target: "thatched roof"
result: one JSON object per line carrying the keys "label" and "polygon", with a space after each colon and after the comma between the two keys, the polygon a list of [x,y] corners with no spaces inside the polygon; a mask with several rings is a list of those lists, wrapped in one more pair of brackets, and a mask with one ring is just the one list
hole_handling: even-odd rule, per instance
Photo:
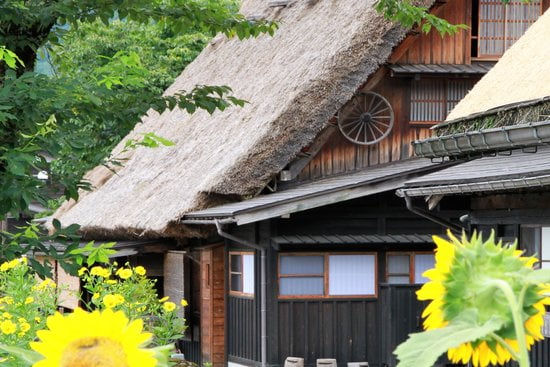
{"label": "thatched roof", "polygon": [[[241,11],[249,15],[259,15],[280,21],[280,28],[273,37],[265,36],[245,41],[221,39],[210,45],[190,64],[165,93],[172,94],[182,89],[189,90],[196,84],[231,86],[236,96],[250,102],[243,108],[233,108],[210,115],[202,111],[190,115],[178,109],[161,115],[150,114],[128,137],[152,131],[175,142],[177,146],[154,149],[136,149],[116,176],[101,166],[86,175],[97,189],[82,195],[78,203],[67,203],[56,214],[63,224],[80,223],[85,237],[131,237],[186,236],[191,234],[177,222],[188,211],[254,195],[321,131],[330,117],[351,97],[354,92],[388,57],[392,49],[404,36],[404,30],[387,22],[372,8],[374,0],[350,1],[295,0],[284,8],[269,8],[266,0],[246,0]],[[123,145],[123,141],[112,154],[117,155]]]}
{"label": "thatched roof", "polygon": [[[437,127],[438,136],[460,131],[503,126],[518,123],[525,122],[525,115],[531,110],[530,106],[539,106],[547,102],[544,98],[550,96],[550,11],[546,11],[508,51],[503,55],[499,61],[456,106],[448,116],[446,122]],[[532,101],[532,103],[524,103],[523,110],[520,105],[519,113],[506,114],[507,111],[518,110],[518,105],[526,101]],[[486,116],[498,114],[498,118],[487,120]]]}

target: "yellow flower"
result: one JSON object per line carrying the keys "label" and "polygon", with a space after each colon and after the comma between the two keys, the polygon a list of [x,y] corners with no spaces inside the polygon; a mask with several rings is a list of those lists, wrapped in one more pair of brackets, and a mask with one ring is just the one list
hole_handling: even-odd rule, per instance
{"label": "yellow flower", "polygon": [[7,297],[4,297],[3,302],[4,302],[9,305],[12,305],[14,302],[13,298],[9,296],[5,296]]}
{"label": "yellow flower", "polygon": [[2,333],[7,335],[12,334],[16,331],[16,324],[14,323],[10,320],[5,320],[0,323],[0,329]]}
{"label": "yellow flower", "polygon": [[117,306],[123,303],[125,300],[123,296],[119,294],[109,294],[103,297],[103,302],[106,308],[112,308]]}
{"label": "yellow flower", "polygon": [[48,288],[55,288],[56,286],[55,282],[51,279],[49,278],[44,279],[39,285],[33,287],[33,290],[44,290]]}
{"label": "yellow flower", "polygon": [[8,262],[5,262],[0,265],[0,271],[5,272],[9,270],[10,269],[9,264]]}
{"label": "yellow flower", "polygon": [[117,280],[111,279],[109,279],[105,281],[107,284],[116,284],[118,283]]}
{"label": "yellow flower", "polygon": [[[431,301],[423,312],[424,328],[428,330],[443,328],[460,317],[465,310],[475,310],[478,324],[482,325],[495,315],[505,320],[504,327],[494,332],[501,340],[494,339],[490,335],[448,350],[448,358],[454,363],[467,364],[470,360],[474,366],[484,367],[490,364],[503,364],[512,359],[512,354],[500,343],[503,341],[514,349],[518,350],[515,334],[512,315],[504,294],[498,287],[486,285],[494,279],[506,281],[518,294],[524,283],[523,279],[530,271],[534,262],[532,258],[522,257],[522,251],[515,250],[515,246],[507,246],[494,242],[493,234],[485,243],[480,236],[475,234],[469,240],[464,236],[459,240],[449,232],[450,242],[434,235],[434,241],[437,245],[435,256],[435,268],[426,271],[423,275],[431,280],[417,292],[418,300]],[[527,289],[523,311],[525,318],[526,342],[529,349],[537,339],[542,340],[541,328],[543,321],[545,298],[541,295],[543,287],[533,285]]]}
{"label": "yellow flower", "polygon": [[180,301],[181,306],[186,307],[188,306],[188,304],[187,300],[183,299]]}
{"label": "yellow flower", "polygon": [[141,275],[139,276],[144,276],[146,273],[146,269],[142,266],[136,266],[134,270],[136,274]]}
{"label": "yellow flower", "polygon": [[30,330],[31,327],[30,324],[25,321],[24,322],[20,322],[19,328],[22,333],[25,333]]}
{"label": "yellow flower", "polygon": [[43,320],[39,317],[35,317],[35,319],[34,319],[36,323],[39,323]]}
{"label": "yellow flower", "polygon": [[34,302],[34,298],[32,297],[28,297],[26,298],[24,303],[27,304],[33,303]]}
{"label": "yellow flower", "polygon": [[161,303],[168,301],[170,297],[168,296],[166,296],[160,299],[159,300],[160,304]]}
{"label": "yellow flower", "polygon": [[87,268],[85,267],[81,267],[78,271],[78,276],[80,277],[84,275],[85,273],[86,271],[87,273]]}
{"label": "yellow flower", "polygon": [[100,296],[100,294],[96,292],[96,293],[93,294],[92,299],[95,300],[99,298]]}
{"label": "yellow flower", "polygon": [[12,315],[10,313],[6,312],[5,311],[2,315],[3,318],[7,319],[11,319],[12,317]]}
{"label": "yellow flower", "polygon": [[172,302],[165,302],[163,305],[164,310],[168,312],[171,312],[175,310],[176,306],[176,304]]}
{"label": "yellow flower", "polygon": [[126,279],[130,278],[133,274],[132,270],[127,268],[122,268],[117,271],[117,275],[122,279]]}
{"label": "yellow flower", "polygon": [[102,312],[96,311],[89,313],[77,308],[74,313],[64,316],[58,313],[48,318],[47,324],[49,329],[37,331],[37,335],[40,341],[31,343],[31,348],[44,356],[45,358],[35,363],[32,367],[66,367],[91,366],[114,367],[124,366],[129,367],[155,367],[157,363],[152,350],[142,348],[151,339],[151,334],[142,332],[143,323],[140,319],[129,322],[128,318],[120,311],[106,310]]}
{"label": "yellow flower", "polygon": [[110,276],[110,272],[109,269],[104,268],[100,266],[95,266],[90,270],[90,274],[95,276],[99,276],[104,278],[108,278]]}

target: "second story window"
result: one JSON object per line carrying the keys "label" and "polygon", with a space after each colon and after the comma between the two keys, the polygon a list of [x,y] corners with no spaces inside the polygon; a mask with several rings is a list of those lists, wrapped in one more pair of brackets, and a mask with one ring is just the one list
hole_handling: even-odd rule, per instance
{"label": "second story window", "polygon": [[474,57],[489,59],[497,59],[524,34],[528,27],[536,21],[541,14],[541,0],[536,0],[525,2],[519,0],[515,0],[505,3],[499,0],[479,0],[478,9],[473,11],[474,18],[479,18],[473,20],[472,38],[473,42],[472,52]]}

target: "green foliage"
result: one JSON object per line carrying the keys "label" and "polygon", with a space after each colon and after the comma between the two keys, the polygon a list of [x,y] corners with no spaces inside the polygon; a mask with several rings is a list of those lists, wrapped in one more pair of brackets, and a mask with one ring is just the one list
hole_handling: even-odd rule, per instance
{"label": "green foliage", "polygon": [[[52,52],[52,61],[58,74],[74,76],[94,74],[98,68],[104,68],[117,53],[134,54],[139,55],[139,61],[145,70],[146,75],[144,88],[140,88],[139,93],[145,93],[147,98],[143,97],[143,101],[152,96],[159,96],[173,81],[187,64],[192,61],[203,48],[210,37],[196,30],[192,29],[176,34],[169,29],[162,27],[157,23],[139,23],[127,20],[123,21],[115,19],[107,26],[99,21],[88,23],[79,23],[78,27],[73,27],[63,35],[63,45],[49,45]],[[125,73],[122,67],[120,72]]]}
{"label": "green foliage", "polygon": [[181,33],[193,29],[213,35],[221,31],[229,36],[237,35],[240,39],[257,36],[262,33],[272,33],[277,27],[276,23],[267,21],[249,21],[235,11],[235,6],[228,6],[228,2],[215,0],[119,0],[115,1],[101,0],[38,0],[34,1],[26,0],[10,0],[0,3],[0,42],[19,55],[21,50],[37,50],[49,36],[52,42],[63,36],[64,30],[61,26],[54,28],[54,37],[50,37],[50,30],[57,24],[69,24],[74,27],[78,26],[80,22],[92,22],[98,20],[107,25],[116,15],[120,18],[140,23],[157,22],[160,26],[168,28],[175,33]]}
{"label": "green foliage", "polygon": [[456,34],[459,30],[469,28],[463,24],[454,25],[443,19],[429,13],[429,9],[426,7],[415,5],[408,0],[378,0],[375,6],[376,10],[384,15],[388,19],[399,23],[407,28],[411,28],[416,25],[425,33],[430,32],[434,27],[441,36]]}
{"label": "green foliage", "polygon": [[32,270],[28,267],[26,258],[17,258],[0,265],[0,345],[0,349],[8,353],[3,355],[2,358],[8,358],[2,363],[7,366],[25,366],[29,364],[15,357],[27,358],[26,353],[19,353],[18,348],[22,350],[28,348],[28,343],[35,340],[37,331],[46,327],[46,318],[55,312],[60,296],[60,291],[51,279],[41,280],[36,277]]}
{"label": "green foliage", "polygon": [[16,69],[18,62],[21,66],[25,66],[22,60],[13,52],[8,49],[4,46],[0,46],[0,61],[1,61],[5,62],[8,67],[12,69]]}
{"label": "green foliage", "polygon": [[[232,105],[242,106],[245,102],[232,95],[228,86],[199,86],[170,97],[161,97],[161,92],[183,68],[204,46],[208,36],[220,32],[241,38],[253,37],[263,33],[272,34],[278,25],[265,21],[252,22],[237,13],[233,0],[119,0],[115,1],[79,0],[8,0],[0,3],[0,220],[28,215],[29,204],[38,203],[46,206],[61,193],[66,198],[77,199],[79,189],[90,189],[90,184],[82,179],[83,172],[97,165],[110,163],[104,159],[115,144],[128,133],[144,114],[151,108],[159,112],[180,107],[191,113],[200,108],[212,113]],[[73,272],[86,254],[91,255],[91,261],[98,260],[110,250],[104,247],[87,246],[85,251],[76,249],[75,225],[63,230],[58,223],[54,223],[60,235],[55,237],[42,233],[34,226],[1,235],[0,257],[9,259],[28,252],[40,251],[52,256]],[[54,63],[54,73],[50,76],[33,73],[37,50],[45,45]],[[171,142],[153,134],[146,134],[138,141],[133,141],[125,148],[169,146]],[[66,241],[71,250],[54,256],[55,248],[45,241]],[[42,275],[50,272],[49,266],[31,262]]]}
{"label": "green foliage", "polygon": [[152,345],[158,346],[168,344],[182,336],[186,328],[185,320],[178,315],[179,306],[169,301],[167,296],[159,300],[155,288],[155,281],[146,277],[146,270],[142,266],[132,267],[127,263],[119,267],[116,262],[105,267],[95,266],[89,269],[84,267],[79,270],[79,274],[83,282],[83,288],[92,296],[90,301],[86,303],[87,308],[102,310],[108,308],[117,311],[121,310],[130,320],[141,319],[145,321],[145,329],[153,333]]}

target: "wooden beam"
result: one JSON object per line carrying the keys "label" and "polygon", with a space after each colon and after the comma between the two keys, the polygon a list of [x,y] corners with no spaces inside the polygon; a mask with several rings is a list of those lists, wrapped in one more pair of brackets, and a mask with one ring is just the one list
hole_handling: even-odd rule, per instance
{"label": "wooden beam", "polygon": [[416,31],[410,31],[404,40],[395,47],[388,61],[390,63],[396,63],[417,40],[420,36],[420,32]]}
{"label": "wooden beam", "polygon": [[335,124],[330,123],[314,140],[308,148],[307,146],[307,154],[302,154],[296,159],[290,163],[289,172],[290,170],[290,179],[292,180],[296,178],[313,158],[314,158],[337,129]]}
{"label": "wooden beam", "polygon": [[377,183],[366,183],[361,186],[327,192],[312,196],[306,197],[300,199],[273,205],[274,206],[260,208],[255,211],[234,215],[237,225],[241,225],[260,221],[281,216],[285,214],[293,213],[324,206],[361,197],[372,195],[383,192],[394,190],[403,186],[405,182],[415,177],[418,177],[421,173],[407,175]]}
{"label": "wooden beam", "polygon": [[472,224],[484,225],[511,224],[521,224],[542,225],[546,225],[550,224],[550,210],[546,209],[535,209],[531,210],[519,209],[512,209],[510,210],[491,210],[475,211],[470,214],[470,219]]}
{"label": "wooden beam", "polygon": [[359,89],[360,90],[368,91],[373,89],[383,80],[386,75],[388,70],[385,66],[381,66],[375,73],[370,76],[367,80]]}

